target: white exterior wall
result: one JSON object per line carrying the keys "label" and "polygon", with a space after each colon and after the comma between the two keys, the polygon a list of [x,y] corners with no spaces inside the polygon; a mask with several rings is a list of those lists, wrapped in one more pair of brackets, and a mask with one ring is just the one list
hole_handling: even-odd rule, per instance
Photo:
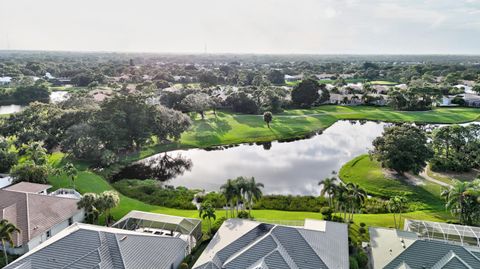
{"label": "white exterior wall", "polygon": [[[69,227],[69,223],[68,219],[54,226],[50,229],[51,233],[50,237],[47,238],[47,231],[46,231],[42,234],[32,239],[28,242],[28,247],[27,251],[31,250],[59,232],[68,227]],[[73,216],[73,223],[78,222],[83,222],[84,218],[84,211],[82,208],[77,214]]]}

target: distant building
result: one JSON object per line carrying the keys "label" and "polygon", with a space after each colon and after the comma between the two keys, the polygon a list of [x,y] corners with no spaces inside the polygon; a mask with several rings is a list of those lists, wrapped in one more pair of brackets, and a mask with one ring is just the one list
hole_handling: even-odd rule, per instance
{"label": "distant building", "polygon": [[284,75],[285,81],[290,82],[298,81],[303,79],[303,74],[299,74],[301,75],[285,75],[285,77]]}
{"label": "distant building", "polygon": [[42,269],[65,268],[86,268],[109,269],[177,269],[187,254],[187,243],[179,238],[156,236],[151,234],[93,225],[75,223],[5,267],[3,269]]}
{"label": "distant building", "polygon": [[12,79],[12,77],[6,76],[4,77],[0,77],[0,85],[7,85],[11,83]]}
{"label": "distant building", "polygon": [[338,268],[349,268],[348,235],[348,229],[346,224],[333,222],[313,220],[305,220],[305,227],[294,227],[270,224],[240,219],[230,219],[225,221],[210,242],[193,267],[195,269],[207,269],[254,268],[262,269],[293,268],[311,269]]}
{"label": "distant building", "polygon": [[406,220],[405,227],[405,231],[387,228],[370,228],[371,263],[373,269],[467,269],[480,268],[480,248],[478,244],[478,236],[480,236],[480,228],[442,223]]}
{"label": "distant building", "polygon": [[0,190],[0,219],[6,219],[11,223],[15,225],[21,230],[21,234],[15,233],[13,236],[14,245],[7,247],[7,252],[18,255],[29,251],[70,225],[75,222],[81,222],[84,218],[84,211],[77,208],[78,199],[61,197],[62,196],[47,195],[47,189],[51,187],[50,185],[37,184],[25,182],[22,182]]}

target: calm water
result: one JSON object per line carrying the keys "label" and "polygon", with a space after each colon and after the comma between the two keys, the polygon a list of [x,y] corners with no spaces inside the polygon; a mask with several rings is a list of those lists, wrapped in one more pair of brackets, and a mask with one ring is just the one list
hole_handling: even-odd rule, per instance
{"label": "calm water", "polygon": [[242,145],[222,150],[209,151],[198,149],[173,151],[168,153],[172,158],[180,155],[191,160],[193,164],[190,170],[170,180],[167,184],[210,190],[219,190],[220,186],[229,178],[234,178],[238,176],[254,176],[256,180],[265,184],[264,192],[271,194],[319,194],[318,182],[322,179],[331,175],[332,170],[338,171],[344,163],[361,154],[367,153],[374,138],[380,135],[383,130],[384,123],[367,122],[362,125],[357,122],[353,124],[348,121],[339,121],[326,130],[321,134],[309,139],[287,142],[272,142],[271,148],[267,151],[262,145]]}
{"label": "calm water", "polygon": [[[69,93],[65,91],[55,91],[50,93],[50,102],[53,103],[57,103],[66,100],[70,97]],[[0,107],[0,115],[5,114],[9,114],[16,113],[22,111],[25,106],[23,105],[3,105],[1,106]]]}
{"label": "calm water", "polygon": [[0,108],[0,115],[6,114],[10,114],[20,112],[23,108],[25,106],[19,105],[1,105]]}

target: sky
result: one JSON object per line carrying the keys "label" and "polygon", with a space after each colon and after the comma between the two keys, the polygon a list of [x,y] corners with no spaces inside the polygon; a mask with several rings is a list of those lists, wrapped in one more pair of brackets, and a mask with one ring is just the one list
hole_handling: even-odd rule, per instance
{"label": "sky", "polygon": [[167,0],[83,0],[79,1],[63,0],[0,0],[0,49],[39,50],[156,52],[183,53],[207,53],[310,54],[480,54],[480,0]]}

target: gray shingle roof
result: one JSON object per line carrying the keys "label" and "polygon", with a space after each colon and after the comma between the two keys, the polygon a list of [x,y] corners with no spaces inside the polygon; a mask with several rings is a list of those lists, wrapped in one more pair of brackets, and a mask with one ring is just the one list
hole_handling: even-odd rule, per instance
{"label": "gray shingle roof", "polygon": [[[233,269],[256,268],[280,269],[285,268],[317,269],[340,268],[348,268],[348,242],[347,225],[329,222],[323,223],[323,229],[311,230],[298,227],[292,227],[268,224],[236,219],[226,220],[204,252],[199,258],[193,268],[198,269]],[[332,247],[337,248],[330,251],[324,251]],[[332,244],[333,240],[337,242]]]}
{"label": "gray shingle roof", "polygon": [[116,229],[83,224],[74,224],[38,247],[6,267],[4,269],[28,269],[93,268],[107,269],[138,268],[170,268],[171,264],[184,257],[187,243],[179,238],[156,236]]}
{"label": "gray shingle roof", "polygon": [[417,240],[404,251],[383,268],[388,269],[397,269],[403,262],[413,269],[442,269],[453,268],[458,269],[469,268],[480,268],[480,259],[470,251],[463,246],[432,240]]}

